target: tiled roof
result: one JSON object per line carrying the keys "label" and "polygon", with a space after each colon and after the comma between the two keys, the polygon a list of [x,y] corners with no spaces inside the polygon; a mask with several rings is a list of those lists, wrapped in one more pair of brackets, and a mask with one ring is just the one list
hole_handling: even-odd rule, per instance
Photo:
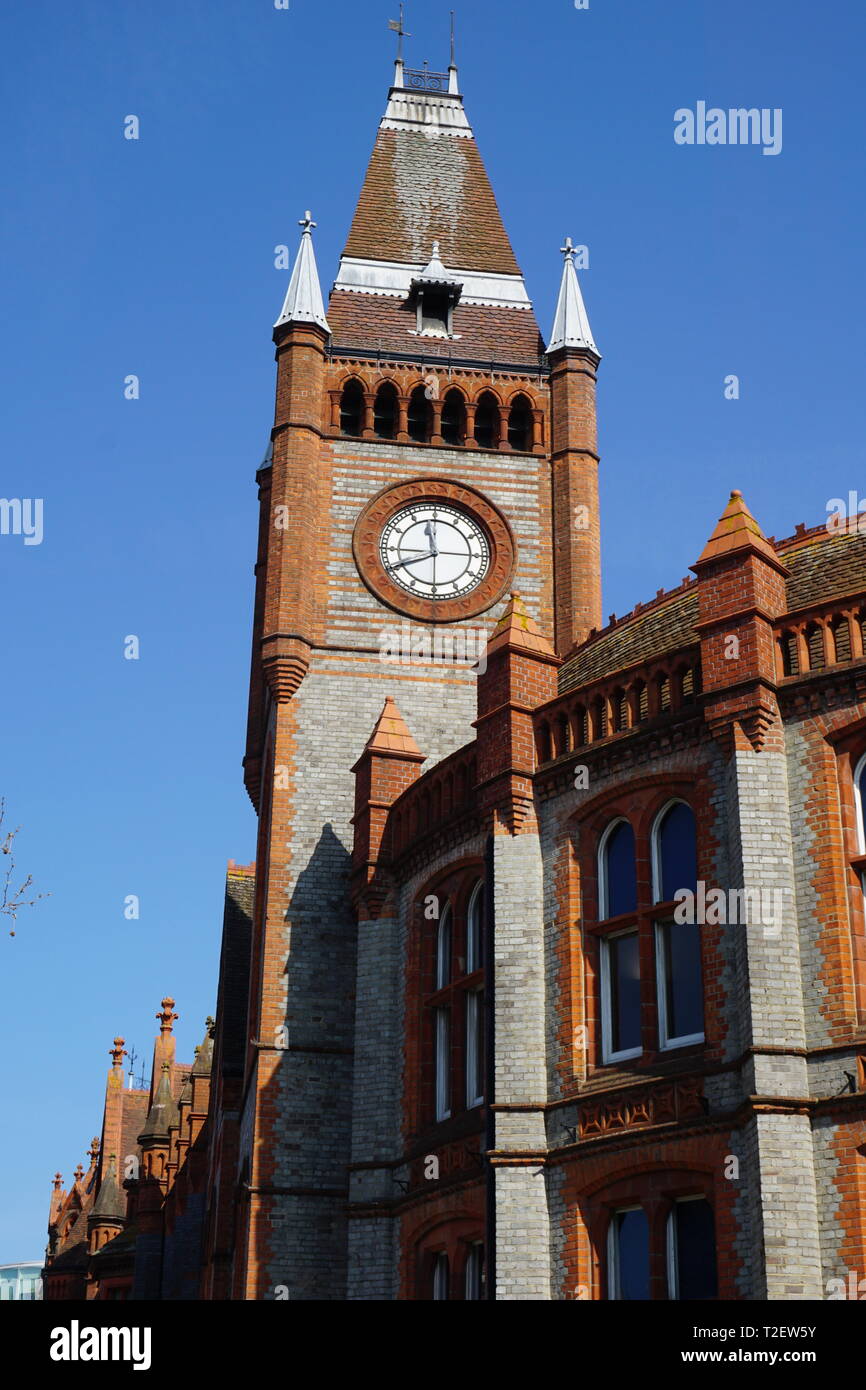
{"label": "tiled roof", "polygon": [[591,639],[563,667],[560,673],[559,688],[562,693],[675,650],[696,643],[699,639],[695,626],[698,616],[697,586],[693,583],[688,588],[677,590],[657,603],[652,604]]}
{"label": "tiled roof", "polygon": [[510,274],[520,273],[474,138],[432,137],[420,130],[379,130],[346,247],[346,256],[390,261],[427,263],[434,240],[439,240],[443,262],[448,266]]}
{"label": "tiled roof", "polygon": [[780,557],[791,573],[787,582],[788,608],[791,613],[837,596],[859,593],[866,588],[866,534],[829,533],[823,525],[791,540],[781,542],[778,547]]}
{"label": "tiled roof", "polygon": [[404,354],[492,360],[536,367],[544,346],[532,310],[457,304],[453,317],[453,339],[421,337],[411,332],[416,326],[416,312],[400,299],[338,290],[331,295],[328,311],[334,349],[355,346]]}
{"label": "tiled roof", "polygon": [[[564,693],[590,681],[599,680],[640,663],[699,642],[697,585],[693,582],[630,614],[586,643],[563,667],[560,673],[560,691]],[[824,525],[777,543],[763,542],[790,572],[787,584],[787,611],[794,612],[836,598],[866,591],[866,534],[842,532],[828,533]]]}

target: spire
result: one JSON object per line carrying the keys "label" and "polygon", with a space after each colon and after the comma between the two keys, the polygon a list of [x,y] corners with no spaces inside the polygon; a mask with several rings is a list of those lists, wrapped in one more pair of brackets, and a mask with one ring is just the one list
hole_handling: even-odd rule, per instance
{"label": "spire", "polygon": [[299,224],[303,229],[300,246],[281,313],[274,327],[296,322],[307,322],[316,324],[330,334],[330,328],[326,317],[313,246],[312,230],[316,225],[308,210]]}
{"label": "spire", "polygon": [[783,569],[774,549],[764,536],[759,525],[746,504],[741,491],[733,490],[730,499],[694,568],[707,562],[748,548],[761,554],[778,568]]}
{"label": "spire", "polygon": [[569,236],[561,250],[565,258],[563,273],[550,343],[547,350],[549,355],[564,348],[584,349],[601,358],[593,339],[573,260],[575,249]]}
{"label": "spire", "polygon": [[144,1128],[139,1139],[167,1139],[169,1126],[177,1120],[177,1109],[171,1090],[169,1062],[163,1062],[162,1073],[158,1087],[148,1114]]}
{"label": "spire", "polygon": [[366,745],[365,750],[379,754],[394,754],[412,760],[425,761],[425,757],[419,749],[398,707],[392,697],[388,696],[380,716]]}
{"label": "spire", "polygon": [[109,1159],[109,1164],[91,1213],[90,1219],[93,1224],[101,1224],[93,1218],[102,1218],[103,1223],[110,1223],[124,1221],[126,1217],[126,1200],[117,1182],[116,1157],[113,1153]]}

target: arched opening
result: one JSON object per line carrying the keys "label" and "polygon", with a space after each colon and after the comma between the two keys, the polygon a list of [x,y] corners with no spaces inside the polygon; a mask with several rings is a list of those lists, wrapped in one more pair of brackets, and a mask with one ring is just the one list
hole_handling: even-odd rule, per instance
{"label": "arched opening", "polygon": [[390,382],[385,382],[380,387],[376,395],[374,407],[374,429],[377,437],[385,439],[394,439],[397,433],[398,419],[398,395],[396,387]]}
{"label": "arched opening", "polygon": [[486,391],[479,398],[476,409],[475,424],[475,441],[479,447],[486,449],[497,449],[500,441],[500,414],[499,403],[492,392]]}
{"label": "arched opening", "polygon": [[358,437],[362,434],[364,417],[365,403],[363,387],[357,379],[350,379],[344,386],[341,397],[340,410],[340,421],[341,433],[345,436]]}
{"label": "arched opening", "polygon": [[526,396],[520,394],[514,400],[509,411],[508,424],[508,442],[514,450],[522,452],[530,452],[532,448],[533,428],[533,418],[530,404]]}
{"label": "arched opening", "polygon": [[456,387],[450,389],[445,395],[443,402],[441,421],[441,433],[445,444],[457,446],[465,443],[466,431],[466,415],[465,402],[462,392]]}
{"label": "arched opening", "polygon": [[808,649],[810,670],[822,670],[826,664],[823,631],[819,624],[813,623],[806,628],[806,640]]}
{"label": "arched opening", "polygon": [[783,633],[780,640],[783,676],[787,677],[793,675],[799,674],[799,654],[796,633],[788,631]]}
{"label": "arched opening", "polygon": [[428,442],[431,433],[432,411],[423,386],[419,385],[413,391],[410,397],[408,409],[408,432],[411,439],[416,442]]}
{"label": "arched opening", "polygon": [[849,619],[845,616],[840,616],[833,620],[832,626],[835,663],[849,662],[852,658],[851,633]]}

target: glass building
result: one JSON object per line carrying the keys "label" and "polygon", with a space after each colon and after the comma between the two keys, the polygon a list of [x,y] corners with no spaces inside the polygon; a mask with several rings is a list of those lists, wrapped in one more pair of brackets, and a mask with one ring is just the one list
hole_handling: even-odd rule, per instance
{"label": "glass building", "polygon": [[14,1264],[0,1265],[0,1301],[42,1300],[41,1260]]}

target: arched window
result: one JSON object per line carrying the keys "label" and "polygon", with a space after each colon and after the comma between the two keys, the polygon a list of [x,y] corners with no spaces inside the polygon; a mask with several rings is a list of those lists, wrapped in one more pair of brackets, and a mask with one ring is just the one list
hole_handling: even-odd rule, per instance
{"label": "arched window", "polygon": [[595,1195],[602,1208],[611,1212],[605,1228],[600,1233],[605,1240],[606,1290],[608,1299],[629,1301],[659,1299],[709,1300],[718,1297],[717,1260],[714,1211],[710,1200],[713,1180],[703,1173],[679,1172],[639,1173],[616,1182],[608,1192]]}
{"label": "arched window", "polygon": [[[605,1062],[622,1060],[636,1056],[641,1052],[641,995],[639,934],[636,920],[603,933],[601,940],[601,986],[602,1055]],[[611,823],[602,836],[599,847],[599,923],[635,915],[637,907],[637,894],[634,832],[627,821],[620,819]]]}
{"label": "arched window", "polygon": [[449,1288],[450,1282],[450,1274],[448,1256],[443,1250],[435,1254],[432,1270],[432,1297],[434,1301],[447,1301],[450,1296]]}
{"label": "arched window", "polygon": [[362,434],[365,409],[364,389],[359,381],[353,378],[346,383],[342,392],[340,408],[340,421],[341,431],[344,436],[358,437]]}
{"label": "arched window", "polygon": [[477,405],[475,419],[475,441],[480,448],[487,449],[497,449],[500,441],[500,412],[499,403],[493,392],[485,391],[480,396]]}
{"label": "arched window", "polygon": [[685,802],[677,801],[664,808],[656,820],[652,839],[654,901],[665,903],[673,901],[677,892],[682,889],[696,892],[697,865],[696,830],[694,814]]}
{"label": "arched window", "polygon": [[476,1241],[469,1244],[464,1273],[464,1296],[466,1301],[482,1301],[485,1297],[485,1282],[484,1249],[483,1242]]}
{"label": "arched window", "polygon": [[425,393],[425,388],[421,384],[413,390],[409,400],[408,413],[408,432],[411,439],[416,442],[428,442],[431,431],[432,413],[430,403]]}
{"label": "arched window", "polygon": [[664,808],[655,821],[651,839],[654,903],[666,905],[667,911],[655,920],[657,991],[660,1047],[664,1049],[703,1041],[704,1036],[700,925],[697,919],[697,852],[695,819],[691,808],[680,800]]}
{"label": "arched window", "polygon": [[444,396],[441,419],[441,432],[444,442],[449,445],[461,445],[465,442],[466,432],[466,413],[464,397],[461,391],[456,388],[451,388]]}
{"label": "arched window", "polygon": [[672,1300],[708,1300],[717,1298],[716,1248],[713,1209],[704,1196],[675,1199],[667,1218],[667,1273],[668,1297]]}
{"label": "arched window", "polygon": [[[449,1003],[435,1009],[435,1117],[437,1121],[450,1117],[450,1060],[451,1018]],[[446,905],[437,926],[435,988],[437,992],[447,989],[451,982],[452,942],[452,917],[450,905]]]}
{"label": "arched window", "polygon": [[390,382],[385,382],[380,387],[376,395],[374,407],[374,429],[377,437],[387,439],[394,439],[397,433],[398,419],[398,395],[396,387]]}
{"label": "arched window", "polygon": [[530,452],[532,448],[533,428],[533,418],[530,404],[526,396],[520,394],[514,400],[509,411],[508,424],[508,441],[512,448],[521,452]]}
{"label": "arched window", "polygon": [[648,1300],[650,1296],[650,1230],[646,1212],[639,1206],[617,1210],[612,1214],[608,1230],[607,1266],[608,1270],[608,1298],[612,1300]]}
{"label": "arched window", "polygon": [[866,854],[866,753],[856,765],[854,776],[855,797],[857,814],[857,831],[860,856]]}
{"label": "arched window", "polygon": [[599,852],[599,919],[603,920],[634,912],[636,908],[636,881],[634,833],[630,824],[623,818],[612,823],[603,834]]}
{"label": "arched window", "polygon": [[[465,996],[465,1102],[468,1109],[483,1103],[485,1078],[484,1017],[484,996],[483,985],[467,988]],[[471,976],[483,968],[483,946],[484,886],[480,881],[472,891],[467,912],[466,943],[466,975]]]}

